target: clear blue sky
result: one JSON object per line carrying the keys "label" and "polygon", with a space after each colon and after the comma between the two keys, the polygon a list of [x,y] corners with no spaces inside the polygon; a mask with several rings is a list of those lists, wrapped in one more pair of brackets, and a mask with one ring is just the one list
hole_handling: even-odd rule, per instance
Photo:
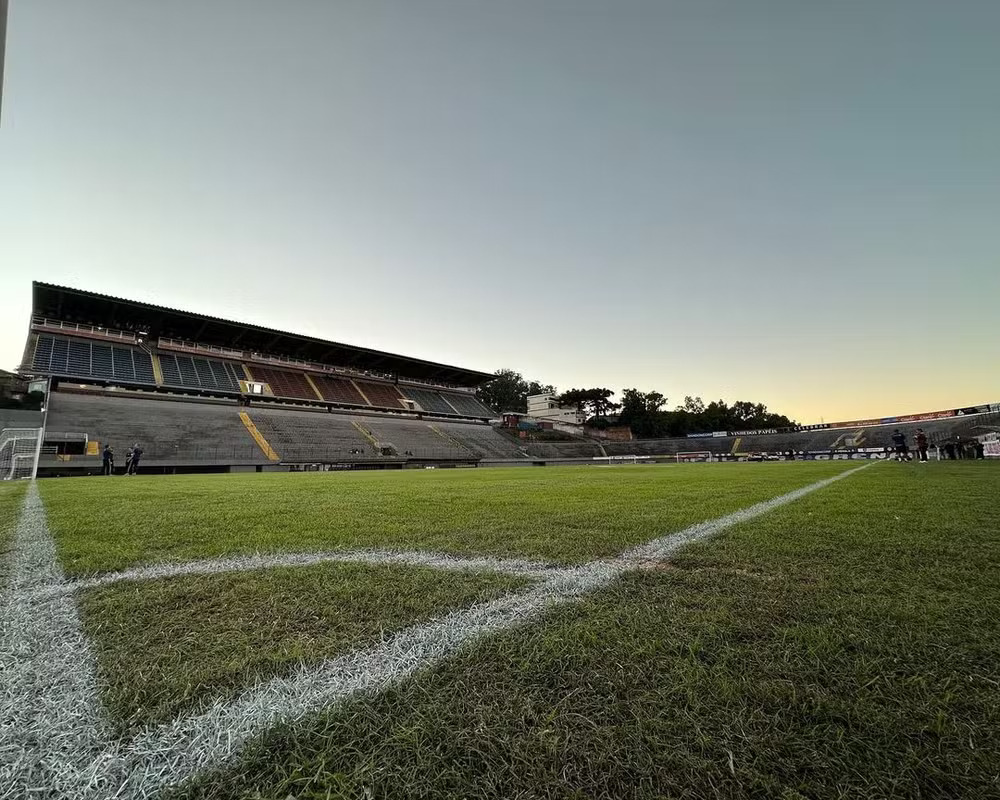
{"label": "clear blue sky", "polygon": [[0,367],[20,361],[34,278],[488,370],[509,366],[558,386],[659,389],[675,404],[687,394],[759,401],[806,422],[1000,401],[1000,4],[997,0],[683,1],[477,0],[269,0],[11,0],[0,156]]}

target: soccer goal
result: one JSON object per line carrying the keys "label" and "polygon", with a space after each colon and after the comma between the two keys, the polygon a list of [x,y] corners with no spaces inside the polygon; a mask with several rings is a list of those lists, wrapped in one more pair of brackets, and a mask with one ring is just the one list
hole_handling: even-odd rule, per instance
{"label": "soccer goal", "polygon": [[21,478],[33,478],[36,473],[42,434],[42,428],[11,428],[0,431],[0,480],[9,480]]}
{"label": "soccer goal", "polygon": [[1000,433],[989,433],[979,437],[979,441],[983,443],[984,455],[987,458],[996,458],[1000,459]]}
{"label": "soccer goal", "polygon": [[629,455],[601,456],[592,457],[595,462],[602,462],[606,465],[635,464],[644,464],[655,463],[655,460],[649,456],[631,454]]}
{"label": "soccer goal", "polygon": [[703,463],[711,461],[712,455],[711,451],[693,451],[691,452],[681,452],[676,454],[676,459],[678,463]]}

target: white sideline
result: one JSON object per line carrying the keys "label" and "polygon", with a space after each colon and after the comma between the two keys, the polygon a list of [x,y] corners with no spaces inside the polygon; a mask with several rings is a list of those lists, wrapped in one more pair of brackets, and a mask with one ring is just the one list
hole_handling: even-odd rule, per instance
{"label": "white sideline", "polygon": [[73,599],[59,594],[40,600],[33,595],[39,585],[60,585],[65,582],[35,483],[29,485],[14,537],[0,617],[0,797],[27,796],[16,790],[29,775],[33,785],[45,787],[55,796],[71,797],[82,789],[78,778],[107,746],[106,729],[97,686],[96,666]]}
{"label": "white sideline", "polygon": [[[99,740],[100,719],[93,717],[94,734],[79,737],[89,763],[43,736],[34,741],[39,759],[67,778],[58,787],[74,788],[64,796],[96,798],[151,798],[166,788],[180,785],[205,770],[223,765],[276,724],[294,721],[365,692],[377,692],[456,652],[462,645],[489,634],[522,625],[556,605],[569,602],[613,582],[617,577],[650,561],[667,557],[683,547],[794,501],[872,465],[872,462],[725,516],[651,541],[609,561],[595,561],[580,567],[544,570],[543,582],[510,595],[450,613],[432,621],[406,629],[372,647],[298,669],[293,675],[250,686],[231,702],[216,701],[204,711],[145,729],[131,741],[111,743],[95,759],[92,743]],[[76,694],[92,702],[96,691],[87,642],[80,636],[78,628],[67,627],[56,634],[66,640],[52,644],[78,650],[79,661],[90,667]],[[27,789],[44,787],[23,759],[12,774],[11,784]],[[55,555],[34,486],[30,495],[36,514],[42,514],[42,531],[53,563]],[[5,639],[0,654],[7,660]],[[40,729],[45,730],[50,722],[43,719]],[[28,502],[21,526],[28,516]]]}

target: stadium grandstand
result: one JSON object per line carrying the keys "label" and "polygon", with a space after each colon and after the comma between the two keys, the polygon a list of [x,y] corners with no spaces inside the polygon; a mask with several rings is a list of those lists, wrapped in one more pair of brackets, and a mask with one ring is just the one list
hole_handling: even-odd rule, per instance
{"label": "stadium grandstand", "polygon": [[918,428],[923,430],[933,451],[947,443],[970,441],[1000,431],[1000,403],[910,415],[805,426],[784,430],[723,431],[672,438],[598,442],[530,442],[528,452],[535,457],[556,460],[632,455],[687,460],[737,461],[769,456],[783,456],[791,450],[797,459],[858,458],[884,457],[892,447],[892,434],[897,430],[905,434],[912,450]]}
{"label": "stadium grandstand", "polygon": [[39,474],[78,474],[98,471],[104,446],[111,444],[121,465],[126,448],[138,442],[143,449],[142,470],[154,472],[276,470],[337,468],[474,465],[485,459],[515,461],[527,457],[517,442],[488,424],[496,414],[477,399],[475,389],[492,378],[491,374],[58,286],[34,282],[31,322],[20,373],[49,382]]}
{"label": "stadium grandstand", "polygon": [[475,390],[495,376],[486,373],[88,292],[35,281],[31,322],[20,372],[27,380],[49,382],[45,412],[4,411],[0,427],[10,430],[44,429],[37,462],[39,475],[93,474],[100,471],[104,445],[111,444],[119,472],[127,449],[136,442],[143,448],[142,469],[146,472],[270,471],[592,462],[634,456],[653,459],[733,461],[793,455],[800,459],[885,457],[897,427],[913,442],[917,428],[924,428],[932,448],[1000,432],[1000,405],[987,405],[921,414],[806,426],[782,430],[718,431],[670,439],[603,441],[576,434],[571,441],[537,441],[527,432],[494,427],[495,412],[479,401]]}

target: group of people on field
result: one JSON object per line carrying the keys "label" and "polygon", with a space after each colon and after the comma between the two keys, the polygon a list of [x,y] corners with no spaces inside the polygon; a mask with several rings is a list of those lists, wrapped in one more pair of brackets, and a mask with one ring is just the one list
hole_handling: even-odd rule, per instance
{"label": "group of people on field", "polygon": [[[123,474],[128,475],[133,475],[137,474],[143,451],[139,444],[136,443],[127,449],[125,463],[125,470]],[[114,474],[114,451],[110,444],[106,444],[102,453],[102,475],[110,475]]]}
{"label": "group of people on field", "polygon": [[[938,458],[943,453],[945,459],[950,460],[971,458],[984,459],[984,445],[977,440],[969,441],[964,441],[959,438],[955,442],[950,441],[938,445]],[[891,437],[896,461],[912,461],[905,435],[897,428]],[[919,461],[923,463],[928,461],[928,439],[924,431],[918,428],[915,436],[915,440]]]}

